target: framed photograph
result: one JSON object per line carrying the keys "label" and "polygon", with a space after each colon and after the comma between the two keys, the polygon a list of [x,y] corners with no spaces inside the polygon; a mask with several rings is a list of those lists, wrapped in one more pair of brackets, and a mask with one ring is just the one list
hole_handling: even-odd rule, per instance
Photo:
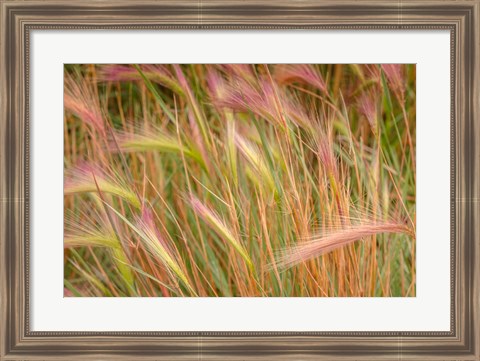
{"label": "framed photograph", "polygon": [[355,1],[247,2],[90,1],[1,1],[1,33],[0,192],[1,360],[138,360],[218,360],[273,359],[340,360],[403,359],[480,360],[478,204],[479,194],[479,23],[480,1]]}

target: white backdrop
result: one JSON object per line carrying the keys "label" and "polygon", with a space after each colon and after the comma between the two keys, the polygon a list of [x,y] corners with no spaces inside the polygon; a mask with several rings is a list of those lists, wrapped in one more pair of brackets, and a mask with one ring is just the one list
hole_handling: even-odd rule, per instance
{"label": "white backdrop", "polygon": [[[31,197],[32,201],[31,214],[31,324],[34,331],[110,331],[119,330],[196,331],[200,330],[221,331],[353,331],[357,330],[384,331],[448,331],[450,326],[450,280],[449,259],[450,211],[449,145],[450,119],[450,40],[448,31],[323,31],[317,30],[255,31],[58,31],[34,30],[32,34],[31,49]],[[63,298],[63,63],[417,63],[417,296],[412,298],[84,298]]]}

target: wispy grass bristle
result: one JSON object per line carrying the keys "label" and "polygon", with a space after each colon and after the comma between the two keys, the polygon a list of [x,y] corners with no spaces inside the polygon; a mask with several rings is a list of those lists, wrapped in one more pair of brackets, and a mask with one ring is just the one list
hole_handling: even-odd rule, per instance
{"label": "wispy grass bristle", "polygon": [[284,269],[292,267],[298,264],[320,256],[352,243],[375,235],[382,234],[397,233],[411,235],[412,231],[404,223],[390,222],[379,223],[370,221],[365,221],[362,223],[332,230],[325,230],[322,235],[314,235],[308,240],[300,243],[283,251],[277,261],[276,266]]}
{"label": "wispy grass bristle", "polygon": [[232,246],[240,255],[244,260],[250,269],[253,271],[254,267],[253,263],[245,248],[235,236],[233,235],[224,222],[216,212],[205,205],[197,198],[193,195],[190,195],[189,200],[194,212],[202,219],[228,244]]}
{"label": "wispy grass bristle", "polygon": [[121,198],[137,208],[141,208],[141,203],[136,193],[132,191],[128,184],[119,179],[118,175],[109,174],[97,167],[84,164],[76,168],[69,170],[66,176],[64,188],[64,194],[87,193],[94,193],[98,192],[98,188],[103,192],[115,195]]}

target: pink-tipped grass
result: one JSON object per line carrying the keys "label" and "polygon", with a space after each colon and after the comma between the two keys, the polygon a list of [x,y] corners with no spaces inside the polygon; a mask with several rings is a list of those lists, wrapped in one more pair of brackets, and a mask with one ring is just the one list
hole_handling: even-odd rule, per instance
{"label": "pink-tipped grass", "polygon": [[156,130],[144,131],[135,134],[125,133],[116,134],[117,144],[112,146],[112,151],[116,151],[116,145],[118,145],[119,150],[127,153],[130,152],[154,152],[175,154],[179,156],[183,155],[188,158],[192,159],[202,167],[207,166],[200,152],[193,147],[183,143],[174,135],[165,134],[162,130]]}
{"label": "pink-tipped grass", "polygon": [[189,201],[194,211],[202,219],[229,245],[233,247],[243,259],[249,268],[253,273],[254,269],[254,265],[246,249],[236,237],[232,234],[230,230],[225,223],[216,212],[205,205],[198,199],[194,196],[190,195]]}
{"label": "pink-tipped grass", "polygon": [[100,103],[100,102],[94,91],[93,86],[85,79],[67,73],[65,76],[64,85],[64,104],[65,110],[73,114],[86,124],[90,126],[92,130],[98,131],[102,136],[106,136],[105,123]]}
{"label": "pink-tipped grass", "polygon": [[282,251],[276,262],[276,266],[283,269],[292,267],[298,264],[320,256],[342,247],[375,235],[382,234],[397,233],[411,235],[413,231],[404,225],[404,223],[392,222],[381,222],[364,221],[363,223],[333,230],[326,230],[320,235],[311,236],[307,241],[303,241],[297,245],[288,248]]}
{"label": "pink-tipped grass", "polygon": [[144,213],[142,218],[138,218],[135,223],[130,222],[129,220],[114,209],[111,206],[107,205],[123,222],[128,225],[133,232],[137,235],[147,248],[153,255],[157,259],[170,271],[172,276],[182,282],[191,294],[195,296],[195,292],[190,283],[187,277],[176,260],[163,237],[160,233],[154,226],[149,216]]}
{"label": "pink-tipped grass", "polygon": [[142,81],[142,74],[148,79],[155,83],[157,83],[169,89],[182,96],[184,92],[182,88],[169,69],[163,65],[151,65],[149,64],[139,65],[139,69],[141,69],[141,74],[133,67],[128,65],[114,64],[106,65],[102,67],[98,75],[98,80],[104,82],[115,81],[119,81],[123,82],[128,81]]}
{"label": "pink-tipped grass", "polygon": [[323,93],[327,92],[327,89],[325,81],[322,76],[314,66],[309,64],[287,64],[276,67],[275,78],[279,83],[284,84],[288,84],[297,82],[314,87],[321,91]]}
{"label": "pink-tipped grass", "polygon": [[140,208],[141,204],[136,193],[131,188],[126,181],[123,180],[121,175],[117,174],[112,169],[110,174],[107,173],[99,167],[84,164],[76,168],[71,169],[67,172],[65,181],[64,190],[64,194],[87,193],[96,193],[99,189],[103,192],[117,196],[124,200],[136,208]]}
{"label": "pink-tipped grass", "polygon": [[117,296],[168,297],[175,296],[234,297],[414,296],[416,292],[415,223],[415,66],[395,64],[130,64],[78,65],[65,66],[64,196],[65,222],[64,248],[66,296]]}

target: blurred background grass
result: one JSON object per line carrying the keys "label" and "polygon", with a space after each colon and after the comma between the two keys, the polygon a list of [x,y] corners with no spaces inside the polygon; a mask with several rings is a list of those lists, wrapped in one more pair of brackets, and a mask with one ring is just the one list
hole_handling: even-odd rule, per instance
{"label": "blurred background grass", "polygon": [[367,65],[345,64],[295,65],[107,65],[65,65],[65,228],[65,296],[415,296],[415,65]]}

